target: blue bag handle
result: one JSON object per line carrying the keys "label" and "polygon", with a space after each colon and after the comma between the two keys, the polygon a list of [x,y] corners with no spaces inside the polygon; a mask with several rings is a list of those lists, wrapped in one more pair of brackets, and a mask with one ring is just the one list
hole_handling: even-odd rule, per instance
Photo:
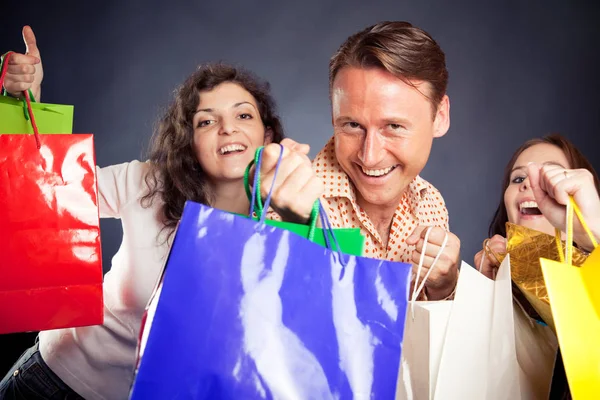
{"label": "blue bag handle", "polygon": [[[319,214],[321,219],[321,223],[324,231],[324,237],[326,244],[327,248],[337,253],[340,263],[342,267],[339,278],[340,281],[344,276],[345,268],[348,262],[345,259],[338,242],[333,229],[329,220],[326,212],[320,200],[316,200],[319,204]],[[331,235],[335,246],[335,251],[332,247],[329,240],[329,235]]]}
{"label": "blue bag handle", "polygon": [[[330,250],[336,253],[342,266],[342,270],[339,279],[343,278],[347,262],[344,257],[332,227],[322,204],[318,198],[314,203],[311,215],[311,229],[309,232],[309,240],[312,240],[311,235],[311,231],[314,238],[314,233],[317,215],[320,216],[326,247]],[[259,171],[260,169],[264,147],[260,147],[256,150],[255,157],[255,161],[247,167],[245,175],[245,182],[247,182],[249,170],[253,163],[256,165],[253,184],[250,196],[251,205],[250,206],[250,216],[255,211],[255,207],[258,203],[261,207],[260,217],[259,222],[263,225],[266,219],[266,214],[265,210],[268,210],[271,200],[274,184],[271,186],[263,207],[261,203],[260,195],[257,191],[260,184]],[[284,148],[280,143],[281,151],[275,169],[273,182],[275,182],[276,178],[282,159]],[[248,185],[245,185],[247,192],[249,192]],[[333,240],[333,244],[330,240],[329,234]],[[332,244],[335,245],[335,250],[332,245]]]}

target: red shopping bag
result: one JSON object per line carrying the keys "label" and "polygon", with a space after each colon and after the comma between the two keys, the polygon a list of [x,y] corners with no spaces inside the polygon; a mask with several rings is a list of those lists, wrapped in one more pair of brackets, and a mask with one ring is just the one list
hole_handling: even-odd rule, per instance
{"label": "red shopping bag", "polygon": [[[102,272],[97,187],[93,134],[61,134],[39,135],[31,109],[29,95],[24,93],[34,134],[0,134],[0,333],[22,332],[99,324],[103,323]],[[0,79],[2,89],[9,56],[7,54]]]}

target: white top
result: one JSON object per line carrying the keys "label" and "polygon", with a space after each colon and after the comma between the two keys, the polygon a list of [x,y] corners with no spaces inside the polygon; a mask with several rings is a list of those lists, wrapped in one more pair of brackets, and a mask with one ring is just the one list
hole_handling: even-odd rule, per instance
{"label": "white top", "polygon": [[168,254],[169,246],[165,241],[166,236],[159,219],[160,206],[164,203],[156,197],[151,208],[142,208],[140,198],[148,192],[144,178],[149,168],[148,163],[133,162],[97,169],[100,217],[121,218],[123,234],[121,246],[113,258],[110,271],[105,275],[103,287],[104,301],[104,325],[54,330],[41,332],[39,338],[41,355],[50,368],[71,388],[86,399],[128,399],[133,380],[137,346],[142,317]]}

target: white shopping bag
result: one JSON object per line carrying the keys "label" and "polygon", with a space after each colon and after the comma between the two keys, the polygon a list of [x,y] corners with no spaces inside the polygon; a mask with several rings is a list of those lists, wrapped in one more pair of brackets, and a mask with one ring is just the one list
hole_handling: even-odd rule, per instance
{"label": "white shopping bag", "polygon": [[453,307],[449,319],[439,367],[434,399],[462,399],[513,400],[521,398],[519,375],[519,368],[516,355],[516,350],[509,257],[507,256],[500,267],[494,282],[463,262]]}
{"label": "white shopping bag", "polygon": [[453,301],[419,301],[415,303],[413,312],[409,310],[406,321],[402,352],[401,363],[398,381],[396,399],[428,399],[430,394],[434,392],[436,379],[443,347],[448,319],[453,305]]}
{"label": "white shopping bag", "polygon": [[400,366],[396,392],[396,399],[406,400],[417,399],[429,399],[434,390],[441,353],[445,338],[446,325],[453,305],[453,301],[416,301],[445,246],[448,238],[447,234],[438,253],[425,277],[419,283],[419,277],[422,268],[431,227],[425,234],[422,254],[416,275],[411,301],[407,313]]}
{"label": "white shopping bag", "polygon": [[530,398],[522,397],[520,378],[521,373],[517,359],[509,257],[506,257],[499,270],[495,282],[489,279],[465,263],[462,264],[454,301],[426,302],[415,302],[409,307],[396,398],[400,400],[425,400],[482,399],[493,400]]}

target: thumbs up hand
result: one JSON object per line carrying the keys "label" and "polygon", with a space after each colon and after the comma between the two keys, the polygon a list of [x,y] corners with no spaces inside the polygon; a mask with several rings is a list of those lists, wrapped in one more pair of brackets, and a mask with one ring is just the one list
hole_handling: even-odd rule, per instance
{"label": "thumbs up hand", "polygon": [[8,93],[14,96],[20,97],[24,91],[31,89],[36,100],[40,102],[41,92],[41,85],[43,78],[43,71],[40,54],[33,31],[30,26],[24,26],[22,33],[26,48],[26,54],[13,53],[9,60],[9,63],[5,79],[4,86]]}

